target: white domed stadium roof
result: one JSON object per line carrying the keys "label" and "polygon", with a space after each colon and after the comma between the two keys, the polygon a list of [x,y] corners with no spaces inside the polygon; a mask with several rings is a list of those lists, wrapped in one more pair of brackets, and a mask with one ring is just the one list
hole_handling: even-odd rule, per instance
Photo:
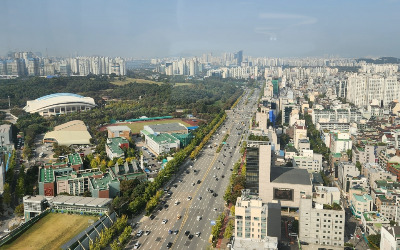
{"label": "white domed stadium roof", "polygon": [[31,101],[27,101],[27,105],[24,108],[25,111],[31,113],[40,112],[47,109],[62,107],[70,105],[78,105],[87,106],[91,108],[96,106],[93,98],[89,97],[85,97],[77,94],[69,93],[56,93],[41,97]]}

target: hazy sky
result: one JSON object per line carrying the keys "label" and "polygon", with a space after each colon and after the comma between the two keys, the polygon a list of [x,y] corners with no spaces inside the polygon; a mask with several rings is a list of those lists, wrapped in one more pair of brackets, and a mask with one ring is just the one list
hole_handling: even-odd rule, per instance
{"label": "hazy sky", "polygon": [[392,0],[276,0],[272,1],[196,0],[123,1],[113,0],[47,0],[0,0],[0,55],[5,55],[7,51],[39,51],[45,54],[47,48],[49,56],[97,55],[145,58],[185,54],[199,55],[204,52],[233,52],[243,49],[245,55],[278,57],[334,55],[348,57],[377,56],[391,56],[400,57],[400,1]]}

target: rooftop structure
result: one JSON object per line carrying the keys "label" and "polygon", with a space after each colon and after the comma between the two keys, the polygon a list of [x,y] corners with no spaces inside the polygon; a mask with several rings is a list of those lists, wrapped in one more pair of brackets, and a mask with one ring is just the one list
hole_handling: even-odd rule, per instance
{"label": "rooftop structure", "polygon": [[83,121],[78,120],[74,120],[55,127],[53,131],[46,133],[44,137],[43,142],[53,143],[57,143],[60,145],[70,146],[71,145],[86,145],[90,144],[90,139],[92,138],[88,131],[86,126]]}
{"label": "rooftop structure", "polygon": [[111,159],[115,158],[124,158],[124,153],[123,148],[129,148],[129,142],[126,138],[122,137],[116,137],[112,138],[108,138],[106,144],[105,144],[107,156]]}
{"label": "rooftop structure", "polygon": [[79,111],[89,110],[96,106],[93,98],[89,97],[84,97],[76,94],[68,93],[57,93],[53,94],[47,95],[31,101],[27,101],[27,104],[24,108],[25,111],[29,113],[38,113],[43,116],[49,116],[74,112]]}
{"label": "rooftop structure", "polygon": [[144,126],[144,130],[148,131],[150,134],[159,133],[170,133],[168,134],[175,133],[188,133],[188,130],[183,124],[179,123],[168,123],[164,124],[148,125]]}
{"label": "rooftop structure", "polygon": [[109,126],[107,127],[108,133],[108,138],[121,137],[125,137],[123,138],[129,139],[131,134],[131,129],[127,126]]}

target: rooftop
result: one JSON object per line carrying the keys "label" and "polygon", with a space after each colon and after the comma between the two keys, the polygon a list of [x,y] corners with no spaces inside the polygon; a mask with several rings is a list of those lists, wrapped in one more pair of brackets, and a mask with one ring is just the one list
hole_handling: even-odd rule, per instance
{"label": "rooftop", "polygon": [[123,154],[123,151],[120,146],[122,144],[129,143],[129,142],[126,138],[122,137],[113,137],[115,138],[111,138],[107,139],[107,145],[113,153]]}
{"label": "rooftop", "polygon": [[68,162],[72,165],[76,165],[83,164],[82,160],[79,154],[77,153],[73,153],[75,154],[69,154],[68,157]]}
{"label": "rooftop", "polygon": [[55,197],[50,201],[50,202],[54,204],[77,205],[81,206],[100,207],[104,207],[113,201],[109,198],[96,198],[90,197],[72,196],[68,196],[60,195]]}
{"label": "rooftop", "polygon": [[176,137],[172,136],[173,135],[162,133],[164,134],[149,134],[148,137],[155,141],[155,142],[159,144],[164,143],[172,143],[178,141],[179,141]]}
{"label": "rooftop", "polygon": [[52,94],[41,97],[36,99],[36,100],[41,101],[39,100],[44,100],[57,97],[64,96],[70,97],[73,96],[71,97],[85,98],[82,96],[77,94],[69,93],[54,93],[56,94]]}
{"label": "rooftop", "polygon": [[354,197],[357,201],[362,202],[372,201],[373,200],[371,196],[367,194],[361,195],[353,194]]}
{"label": "rooftop", "polygon": [[131,129],[127,126],[108,126],[107,129],[108,130],[113,132],[124,131],[131,131]]}
{"label": "rooftop", "polygon": [[172,131],[187,130],[187,128],[183,125],[179,123],[165,123],[167,124],[163,124],[149,125],[147,126],[149,127],[156,133],[164,133]]}
{"label": "rooftop", "polygon": [[312,185],[311,182],[310,176],[307,170],[305,169],[292,168],[280,167],[272,167],[271,170],[271,182],[282,183],[293,184],[308,185]]}

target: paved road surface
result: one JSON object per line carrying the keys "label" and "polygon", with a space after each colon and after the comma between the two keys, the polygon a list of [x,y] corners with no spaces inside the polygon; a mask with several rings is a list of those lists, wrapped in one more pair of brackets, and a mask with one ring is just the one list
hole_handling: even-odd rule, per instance
{"label": "paved road surface", "polygon": [[[132,248],[137,241],[141,243],[140,249],[166,249],[169,242],[173,243],[172,249],[203,249],[210,244],[207,242],[211,232],[211,221],[217,219],[218,215],[222,213],[224,208],[224,203],[223,196],[227,187],[233,166],[240,158],[240,140],[244,131],[248,129],[251,116],[256,107],[257,98],[260,92],[256,90],[249,102],[244,106],[249,90],[246,95],[242,98],[234,112],[229,112],[228,116],[225,122],[216,132],[213,138],[201,152],[196,161],[192,161],[188,160],[181,168],[186,168],[188,172],[183,169],[183,174],[176,178],[176,181],[171,183],[171,189],[172,195],[164,198],[165,202],[168,207],[154,213],[155,217],[152,221],[148,217],[138,218],[141,221],[134,231],[135,233],[139,230],[149,230],[150,234],[135,238],[128,244],[127,248]],[[226,133],[230,134],[220,153],[216,153],[216,147],[209,148],[209,145],[220,144]],[[185,235],[185,231],[189,231],[194,236],[191,240]],[[177,234],[169,234],[169,230],[173,231],[179,230]],[[215,198],[211,192],[207,189],[213,190],[217,195]],[[162,224],[163,219],[169,220],[166,224]],[[201,232],[199,238],[194,234],[197,232]],[[182,219],[177,219],[179,214]],[[202,217],[198,221],[198,216]],[[187,198],[192,197],[191,201]],[[175,205],[176,200],[179,204]]]}

